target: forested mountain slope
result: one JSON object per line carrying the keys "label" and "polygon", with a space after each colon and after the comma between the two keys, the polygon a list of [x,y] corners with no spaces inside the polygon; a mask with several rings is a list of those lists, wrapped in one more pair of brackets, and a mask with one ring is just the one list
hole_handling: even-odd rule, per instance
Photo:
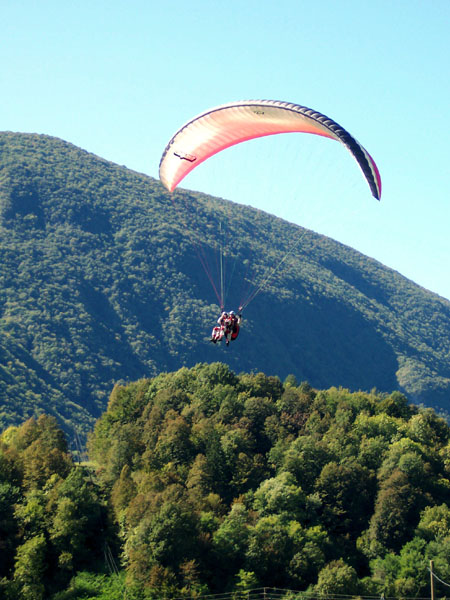
{"label": "forested mountain slope", "polygon": [[[252,208],[186,191],[176,192],[172,200],[158,181],[111,163],[60,140],[41,135],[4,133],[0,135],[0,376],[1,424],[15,423],[41,409],[54,414],[68,426],[76,422],[83,430],[102,411],[114,383],[214,360],[226,361],[236,372],[258,370],[284,378],[290,373],[316,387],[343,386],[352,389],[404,390],[411,400],[448,410],[450,391],[450,303],[350,248]],[[295,251],[264,292],[259,294],[244,313],[245,323],[238,341],[228,349],[207,344],[208,334],[218,312],[218,303],[197,254],[216,268],[219,221],[233,236],[227,250],[226,267],[233,276],[228,307],[236,308],[248,279],[261,283],[268,272],[300,238]]]}

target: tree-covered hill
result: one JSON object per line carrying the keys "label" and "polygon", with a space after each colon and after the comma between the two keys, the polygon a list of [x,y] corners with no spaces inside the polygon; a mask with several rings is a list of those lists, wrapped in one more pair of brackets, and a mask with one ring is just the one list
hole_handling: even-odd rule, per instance
{"label": "tree-covered hill", "polygon": [[[409,404],[402,393],[353,392],[343,389],[318,390],[289,376],[283,385],[279,378],[258,373],[237,375],[222,363],[205,363],[114,388],[106,411],[97,422],[88,445],[90,462],[75,467],[54,418],[44,415],[0,434],[0,596],[6,600],[79,600],[87,598],[150,600],[157,598],[198,598],[207,594],[230,592],[229,598],[247,598],[247,589],[277,587],[279,600],[299,600],[357,596],[365,598],[426,598],[429,594],[429,562],[432,558],[436,572],[445,583],[450,580],[450,427],[434,411]],[[445,598],[446,586],[437,582],[436,598]],[[280,588],[298,590],[298,594],[283,594]]]}
{"label": "tree-covered hill", "polygon": [[449,426],[430,409],[418,409],[397,391],[390,395],[331,389],[319,392],[306,384],[297,385],[291,377],[283,386],[278,378],[261,374],[235,374],[222,363],[200,365],[114,389],[105,414],[98,421],[90,441],[90,456],[97,461],[100,478],[111,491],[111,501],[123,542],[128,585],[147,588],[150,594],[178,597],[186,587],[205,593],[231,591],[250,585],[307,590],[320,596],[343,594],[398,597],[427,595],[429,576],[426,568],[432,557],[440,576],[449,581],[450,468]]}
{"label": "tree-covered hill", "polygon": [[[102,411],[114,383],[220,359],[237,371],[259,370],[285,378],[290,373],[316,387],[344,386],[350,389],[404,390],[410,399],[448,411],[450,391],[450,303],[355,250],[257,210],[199,194],[180,190],[171,198],[158,181],[106,161],[60,140],[43,135],[0,133],[0,384],[1,424],[15,423],[42,410],[56,415],[68,430],[73,423],[85,430]],[[231,278],[227,307],[236,309],[249,280],[259,285],[290,248],[294,250],[263,292],[249,305],[240,337],[229,349],[208,344],[209,332],[220,308],[199,259],[216,269],[221,224],[228,240],[224,265]]]}

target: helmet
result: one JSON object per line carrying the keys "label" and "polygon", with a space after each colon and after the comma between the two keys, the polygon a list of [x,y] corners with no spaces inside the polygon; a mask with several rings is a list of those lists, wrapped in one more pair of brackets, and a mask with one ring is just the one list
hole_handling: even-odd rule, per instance
{"label": "helmet", "polygon": [[234,311],[230,311],[229,314],[230,315],[235,315],[235,312]]}

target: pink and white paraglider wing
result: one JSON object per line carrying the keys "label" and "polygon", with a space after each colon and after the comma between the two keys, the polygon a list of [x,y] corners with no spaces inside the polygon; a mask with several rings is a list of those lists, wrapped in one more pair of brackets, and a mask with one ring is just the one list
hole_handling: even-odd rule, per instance
{"label": "pink and white paraglider wing", "polygon": [[189,172],[213,155],[231,146],[256,138],[271,135],[294,132],[315,134],[339,141],[346,146],[356,160],[364,175],[375,198],[380,200],[381,192],[381,179],[375,163],[369,154],[350,134],[334,121],[314,110],[295,104],[266,100],[236,102],[216,107],[199,115],[180,128],[172,138],[166,148],[161,159],[159,173],[161,181],[169,191],[173,191]]}

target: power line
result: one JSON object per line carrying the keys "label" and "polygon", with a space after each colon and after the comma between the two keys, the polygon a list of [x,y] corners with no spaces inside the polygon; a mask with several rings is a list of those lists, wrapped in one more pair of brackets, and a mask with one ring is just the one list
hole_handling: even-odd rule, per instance
{"label": "power line", "polygon": [[434,578],[442,584],[448,587],[450,587],[450,584],[448,583],[447,583],[440,578],[428,567],[429,572],[430,572],[433,577]]}
{"label": "power line", "polygon": [[[176,597],[171,600],[269,600],[278,600],[296,597],[297,599],[314,600],[380,600],[380,595],[372,596],[366,596],[334,593],[326,594],[278,588],[257,588],[249,590],[243,590],[239,592],[213,594],[187,597]],[[426,598],[402,596],[402,600],[430,600],[429,596]],[[382,600],[396,600],[396,597],[389,597],[382,595]]]}

